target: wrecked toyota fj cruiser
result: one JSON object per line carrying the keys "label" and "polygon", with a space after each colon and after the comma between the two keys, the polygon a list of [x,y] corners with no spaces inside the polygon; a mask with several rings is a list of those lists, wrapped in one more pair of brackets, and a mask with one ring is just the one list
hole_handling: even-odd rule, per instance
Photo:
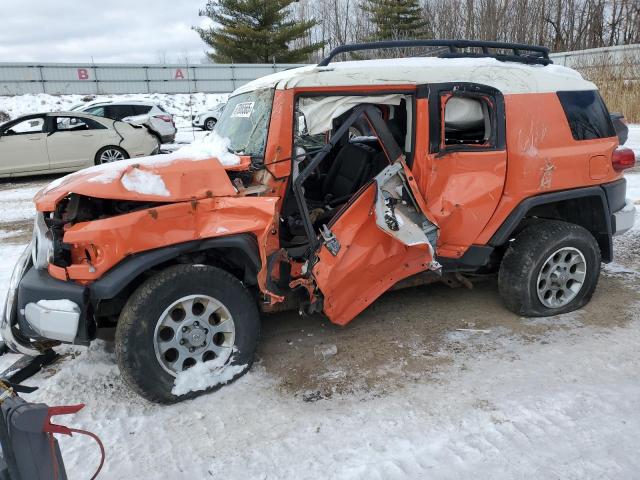
{"label": "wrecked toyota fj cruiser", "polygon": [[[32,243],[16,266],[2,319],[2,336],[12,350],[33,356],[58,342],[88,345],[101,328],[116,327],[116,358],[125,381],[151,401],[170,403],[234,380],[250,367],[260,332],[260,313],[295,307],[302,313],[322,312],[335,324],[346,325],[387,290],[442,280],[467,282],[465,275],[497,273],[500,294],[507,308],[523,316],[547,316],[575,310],[588,303],[597,284],[601,262],[612,261],[612,237],[632,227],[635,209],[625,198],[626,184],[621,172],[636,163],[632,151],[620,148],[609,114],[595,86],[572,70],[551,64],[546,47],[467,41],[414,41],[341,46],[319,65],[286,71],[258,79],[234,91],[209,141],[215,147],[206,154],[181,153],[88,168],[53,183],[36,194],[37,215]],[[349,51],[399,46],[436,47],[434,57],[332,62],[335,55]]]}

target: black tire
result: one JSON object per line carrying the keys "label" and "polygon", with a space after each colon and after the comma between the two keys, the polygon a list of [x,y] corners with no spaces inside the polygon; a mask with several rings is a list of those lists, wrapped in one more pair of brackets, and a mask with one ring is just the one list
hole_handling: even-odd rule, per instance
{"label": "black tire", "polygon": [[203,130],[209,131],[213,130],[217,122],[217,119],[212,117],[208,117],[203,123]]}
{"label": "black tire", "polygon": [[[255,300],[239,280],[224,270],[212,266],[177,265],[169,267],[145,281],[130,297],[121,312],[116,331],[115,348],[118,365],[125,382],[140,395],[152,402],[168,404],[191,398],[217,389],[233,381],[248,371],[252,365],[255,351],[260,332],[260,319]],[[166,308],[179,299],[189,295],[208,295],[220,301],[232,315],[235,326],[234,354],[225,363],[224,368],[233,365],[246,367],[227,381],[205,390],[176,395],[171,392],[176,378],[165,370],[156,356],[154,345],[155,327]]]}
{"label": "black tire", "polygon": [[108,162],[102,162],[101,159],[102,156],[105,152],[110,151],[119,152],[122,156],[122,160],[130,158],[129,154],[123,149],[117,146],[107,146],[100,149],[96,154],[94,160],[95,165],[100,165],[104,163],[110,163]]}
{"label": "black tire", "polygon": [[[556,315],[576,310],[588,303],[594,293],[599,277],[601,262],[601,255],[599,247],[593,235],[583,227],[573,224],[560,221],[542,221],[523,230],[507,248],[500,267],[498,281],[500,294],[506,307],[518,315],[535,317]],[[583,255],[586,265],[585,277],[581,287],[573,299],[564,305],[554,308],[544,305],[538,295],[538,277],[549,257],[562,248],[576,249]]]}

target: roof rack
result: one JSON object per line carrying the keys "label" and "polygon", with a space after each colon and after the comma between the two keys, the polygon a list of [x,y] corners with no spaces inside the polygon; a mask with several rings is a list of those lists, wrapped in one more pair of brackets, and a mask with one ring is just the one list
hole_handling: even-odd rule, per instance
{"label": "roof rack", "polygon": [[[549,57],[549,51],[547,47],[523,44],[490,41],[468,40],[394,40],[344,45],[338,46],[331,51],[328,56],[318,63],[319,67],[326,66],[339,54],[360,51],[396,48],[419,47],[441,47],[434,51],[434,56],[441,58],[494,58],[498,60],[531,64],[547,65],[554,63]],[[498,50],[503,52],[493,52],[489,50]],[[442,47],[446,47],[446,51],[442,51]],[[470,51],[466,49],[474,49],[477,51]],[[511,53],[502,53],[506,50]]]}

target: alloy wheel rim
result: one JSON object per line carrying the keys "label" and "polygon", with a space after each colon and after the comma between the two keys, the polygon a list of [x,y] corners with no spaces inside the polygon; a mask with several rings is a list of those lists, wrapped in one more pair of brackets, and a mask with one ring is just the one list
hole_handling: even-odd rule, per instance
{"label": "alloy wheel rim", "polygon": [[587,266],[585,258],[581,251],[572,247],[564,247],[551,254],[543,264],[538,275],[536,286],[538,298],[543,305],[549,308],[561,308],[574,300],[584,285],[587,272]]}
{"label": "alloy wheel rim", "polygon": [[212,362],[216,365],[223,366],[231,356],[235,339],[235,326],[233,318],[228,309],[218,300],[210,296],[202,295],[189,295],[174,301],[161,315],[156,325],[154,333],[154,348],[156,357],[159,363],[166,372],[175,377],[179,373],[191,367],[200,362]]}
{"label": "alloy wheel rim", "polygon": [[206,122],[206,126],[207,130],[213,130],[216,124],[216,121],[214,120],[209,120]]}
{"label": "alloy wheel rim", "polygon": [[108,149],[103,152],[100,157],[100,163],[111,163],[117,161],[124,160],[124,154],[118,150],[114,149]]}

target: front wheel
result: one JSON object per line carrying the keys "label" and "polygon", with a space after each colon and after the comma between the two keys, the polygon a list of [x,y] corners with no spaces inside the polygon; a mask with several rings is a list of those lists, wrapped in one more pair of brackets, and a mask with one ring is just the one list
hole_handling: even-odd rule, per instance
{"label": "front wheel", "polygon": [[260,331],[260,322],[255,300],[241,282],[225,271],[215,267],[200,265],[179,265],[170,267],[147,280],[132,295],[121,312],[116,331],[116,354],[120,370],[125,381],[142,396],[156,403],[174,403],[219,388],[244,374],[251,366]]}
{"label": "front wheel", "polygon": [[217,122],[218,121],[214,118],[207,118],[204,123],[204,129],[208,131],[212,131],[214,128]]}
{"label": "front wheel", "polygon": [[601,256],[598,244],[592,234],[581,226],[559,221],[543,221],[523,230],[508,247],[501,264],[499,272],[499,290],[505,306],[516,314],[535,317],[556,315],[569,312],[582,307],[590,300],[596,288],[600,271]]}

